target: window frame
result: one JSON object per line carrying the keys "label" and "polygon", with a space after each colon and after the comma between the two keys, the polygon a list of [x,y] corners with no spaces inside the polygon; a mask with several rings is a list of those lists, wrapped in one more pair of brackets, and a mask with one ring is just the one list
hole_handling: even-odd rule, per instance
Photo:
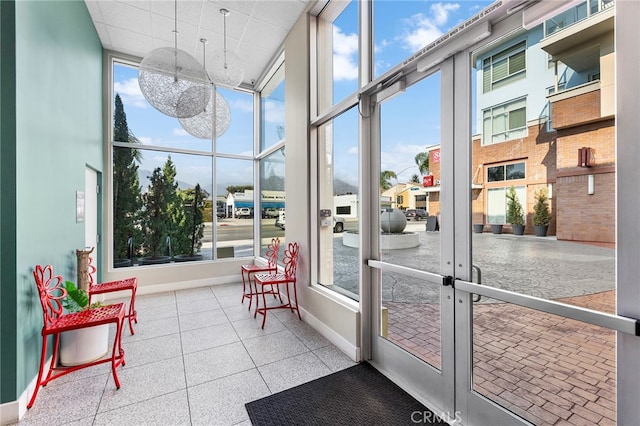
{"label": "window frame", "polygon": [[[527,115],[527,97],[523,96],[510,101],[492,106],[482,110],[482,145],[485,146],[508,141],[528,136]],[[506,127],[510,124],[511,114],[521,110],[524,112],[524,122],[522,126],[511,128]],[[494,132],[494,121],[501,115],[507,115],[505,130],[498,132]],[[491,125],[491,131],[490,135],[486,135],[486,122],[489,117]],[[500,140],[496,140],[497,135],[504,135],[504,139]],[[504,112],[498,112],[497,110],[505,108]],[[518,132],[523,132],[523,134],[515,134]],[[518,106],[521,102],[524,106]],[[486,114],[490,111],[490,115]]]}
{"label": "window frame", "polygon": [[[483,84],[483,93],[487,93],[509,83],[526,77],[526,53],[527,47],[526,40],[522,40],[482,60]],[[511,72],[511,62],[519,54],[523,54],[522,63],[522,68]],[[493,78],[498,64],[506,61],[506,75],[498,78]]]}

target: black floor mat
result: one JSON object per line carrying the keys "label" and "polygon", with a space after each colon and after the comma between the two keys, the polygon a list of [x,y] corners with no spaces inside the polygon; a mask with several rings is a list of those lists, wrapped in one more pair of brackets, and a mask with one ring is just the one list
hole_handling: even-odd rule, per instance
{"label": "black floor mat", "polygon": [[286,425],[383,425],[387,426],[398,425],[414,425],[419,424],[448,425],[436,417],[432,412],[369,364],[365,362],[349,368],[258,400],[245,404],[253,426]]}

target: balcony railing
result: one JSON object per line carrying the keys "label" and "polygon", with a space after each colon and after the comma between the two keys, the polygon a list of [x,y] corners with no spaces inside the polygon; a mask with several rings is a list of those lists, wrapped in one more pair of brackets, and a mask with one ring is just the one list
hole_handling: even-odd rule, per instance
{"label": "balcony railing", "polygon": [[590,17],[605,10],[607,10],[614,6],[616,0],[588,0],[574,7],[555,16],[544,23],[545,38],[552,34]]}

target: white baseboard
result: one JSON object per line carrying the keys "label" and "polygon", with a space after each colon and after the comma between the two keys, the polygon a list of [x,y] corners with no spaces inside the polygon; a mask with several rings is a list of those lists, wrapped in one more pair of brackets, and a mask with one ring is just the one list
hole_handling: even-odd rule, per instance
{"label": "white baseboard", "polygon": [[[210,286],[229,284],[234,284],[242,281],[240,274],[234,275],[196,280],[192,280],[160,284],[152,285],[138,286],[137,291],[137,295],[144,295],[195,288]],[[105,294],[105,300],[126,298],[130,296],[130,291],[122,291]]]}
{"label": "white baseboard", "polygon": [[326,338],[348,356],[355,362],[361,361],[361,348],[352,344],[325,324],[320,321],[314,316],[300,306],[301,315],[304,321],[306,322],[322,335],[322,336]]}
{"label": "white baseboard", "polygon": [[[37,374],[29,384],[16,401],[7,402],[7,403],[0,404],[0,425],[7,425],[17,423],[27,411],[27,405],[35,389],[37,380]],[[48,373],[51,360],[51,356],[46,361],[43,373],[44,378]],[[38,399],[37,398],[33,405],[37,404]]]}

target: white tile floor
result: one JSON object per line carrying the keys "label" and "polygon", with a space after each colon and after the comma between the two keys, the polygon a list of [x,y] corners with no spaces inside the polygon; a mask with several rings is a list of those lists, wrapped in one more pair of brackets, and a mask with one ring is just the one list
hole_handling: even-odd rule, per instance
{"label": "white tile floor", "polygon": [[122,386],[117,391],[110,373],[110,364],[84,369],[52,382],[40,391],[34,405],[20,421],[19,425],[231,425],[251,425],[243,404],[354,365],[348,357],[289,310],[270,311],[264,331],[260,328],[261,317],[256,318],[247,310],[248,301],[241,305],[241,284],[207,287],[137,297],[138,323],[135,327],[135,335],[131,336],[126,326],[123,333],[126,365],[117,370]]}

